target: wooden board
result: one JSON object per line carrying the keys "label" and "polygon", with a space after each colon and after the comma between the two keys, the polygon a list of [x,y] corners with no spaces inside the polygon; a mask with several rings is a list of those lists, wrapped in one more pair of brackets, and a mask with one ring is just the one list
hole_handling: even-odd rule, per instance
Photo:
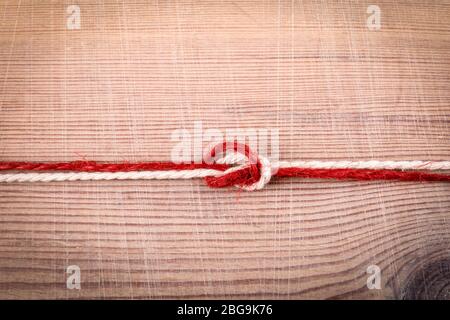
{"label": "wooden board", "polygon": [[[80,9],[80,29],[67,29],[69,1],[2,0],[0,8],[0,161],[64,161],[86,159],[102,161],[170,160],[173,130],[184,128],[192,132],[195,123],[201,122],[204,129],[251,128],[279,129],[280,159],[347,159],[450,160],[450,1],[189,1],[75,1]],[[201,180],[189,181],[70,182],[64,183],[0,184],[0,298],[264,298],[287,299],[310,298],[375,299],[450,298],[450,185],[442,183],[344,182],[309,180],[276,180],[261,191],[251,193],[208,189]],[[377,4],[381,11],[381,30],[369,30],[366,24],[368,5]],[[81,273],[81,289],[67,290],[67,266],[79,265]],[[368,267],[375,264],[381,271],[381,289],[367,289]]]}

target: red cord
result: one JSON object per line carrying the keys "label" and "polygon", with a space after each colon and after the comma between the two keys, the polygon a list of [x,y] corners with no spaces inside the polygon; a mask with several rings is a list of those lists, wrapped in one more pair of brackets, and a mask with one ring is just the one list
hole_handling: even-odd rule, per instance
{"label": "red cord", "polygon": [[446,181],[450,182],[450,175],[431,173],[409,171],[387,170],[359,169],[317,169],[299,168],[293,167],[295,168],[280,168],[275,176],[280,177],[318,178],[323,179],[352,180],[389,180],[412,181]]}
{"label": "red cord", "polygon": [[230,167],[225,164],[209,164],[205,163],[195,164],[178,164],[170,162],[149,162],[127,163],[99,163],[92,161],[75,161],[73,162],[49,163],[19,162],[0,162],[0,171],[12,170],[25,171],[67,171],[90,172],[113,172],[136,171],[178,170],[209,169],[224,171]]}

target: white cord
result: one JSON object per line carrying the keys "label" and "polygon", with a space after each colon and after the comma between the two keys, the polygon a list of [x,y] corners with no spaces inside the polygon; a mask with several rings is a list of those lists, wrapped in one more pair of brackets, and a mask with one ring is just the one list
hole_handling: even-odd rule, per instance
{"label": "white cord", "polygon": [[184,179],[201,178],[209,176],[217,176],[223,174],[225,172],[211,169],[195,169],[193,170],[188,170],[152,171],[141,171],[119,172],[68,172],[46,173],[18,173],[0,174],[0,182],[41,182],[64,181],[75,181],[79,180],[83,181],[94,180],[150,180],[177,179]]}
{"label": "white cord", "polygon": [[274,167],[282,168],[291,167],[295,167],[317,169],[377,169],[414,170],[450,170],[450,161],[386,161],[371,160],[367,161],[294,161],[290,162],[284,161],[278,162],[273,164]]}
{"label": "white cord", "polygon": [[[309,160],[305,161],[275,161],[270,164],[274,171],[278,168],[290,168],[292,167],[318,169],[374,169],[381,170],[379,169],[402,170],[450,170],[450,161],[422,161],[418,160],[414,161],[382,161],[378,160],[358,161],[336,160],[338,161],[326,161]],[[224,164],[230,164],[230,165],[243,162],[248,158],[241,154],[231,154],[226,155],[225,157],[218,160],[217,163]]]}

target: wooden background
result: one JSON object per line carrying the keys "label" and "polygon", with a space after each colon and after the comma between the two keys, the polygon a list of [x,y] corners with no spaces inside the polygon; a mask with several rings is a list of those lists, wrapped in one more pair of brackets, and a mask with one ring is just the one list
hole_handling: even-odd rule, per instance
{"label": "wooden background", "polygon": [[[99,1],[1,0],[0,11],[0,160],[48,161],[89,159],[103,161],[170,160],[172,130],[183,128],[191,130],[195,121],[202,121],[204,128],[280,128],[280,159],[407,159],[442,160],[450,158],[450,1],[141,1]],[[342,182],[307,180],[275,181],[259,192],[238,193],[233,190],[212,190],[197,181],[70,182],[66,183],[0,184],[0,298],[287,298],[397,299],[401,298],[450,298],[450,185],[442,183]],[[381,9],[381,30],[371,32],[366,25],[368,4],[377,4]],[[81,8],[81,30],[66,29],[66,7],[75,4]],[[66,289],[66,267],[77,264],[81,269],[81,290]],[[368,265],[380,266],[382,289],[369,290],[366,285]]]}

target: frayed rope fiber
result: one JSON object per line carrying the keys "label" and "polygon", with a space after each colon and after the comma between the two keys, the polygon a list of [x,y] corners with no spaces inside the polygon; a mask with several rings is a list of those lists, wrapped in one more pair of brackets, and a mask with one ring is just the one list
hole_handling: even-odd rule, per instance
{"label": "frayed rope fiber", "polygon": [[178,164],[170,162],[150,162],[128,163],[110,164],[112,163],[99,163],[92,161],[75,161],[73,162],[51,163],[16,162],[0,162],[0,171],[12,170],[27,171],[67,171],[90,172],[127,172],[134,171],[183,170],[206,169],[213,169],[223,171],[225,171],[229,166],[225,164],[216,164],[218,163],[208,164],[204,163],[198,164]]}
{"label": "frayed rope fiber", "polygon": [[[177,179],[204,178],[207,185],[213,188],[221,188],[233,186],[249,191],[262,189],[273,177],[288,177],[322,179],[349,180],[365,180],[432,181],[450,182],[450,174],[436,173],[430,172],[440,170],[450,170],[450,161],[380,161],[376,160],[362,161],[298,161],[288,162],[284,161],[271,163],[267,158],[258,155],[250,150],[249,146],[236,142],[223,142],[215,147],[206,155],[204,163],[182,164],[167,162],[109,163],[99,163],[92,161],[82,161],[51,163],[17,162],[0,162],[0,171],[13,171],[0,174],[0,182],[41,182],[64,181],[113,180]],[[220,158],[231,149],[233,153]],[[244,163],[237,166],[233,164],[244,161]]]}

